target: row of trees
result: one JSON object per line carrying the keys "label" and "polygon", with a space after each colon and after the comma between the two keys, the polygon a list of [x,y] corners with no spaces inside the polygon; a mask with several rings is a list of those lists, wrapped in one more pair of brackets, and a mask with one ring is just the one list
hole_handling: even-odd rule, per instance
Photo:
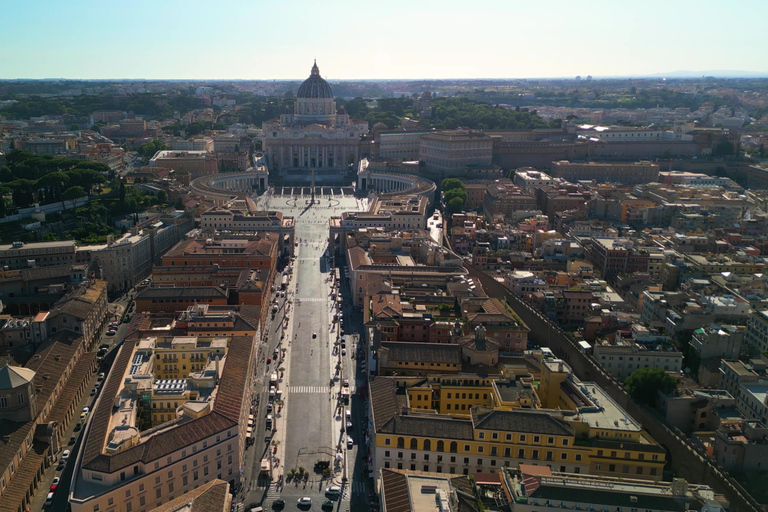
{"label": "row of trees", "polygon": [[[105,175],[111,172],[108,166],[103,164],[66,158],[58,158],[51,155],[37,155],[23,151],[14,150],[7,155],[7,165],[0,170],[0,195],[12,194],[13,204],[16,208],[28,207],[37,202],[42,204],[75,199],[91,195],[94,188],[106,182]],[[0,201],[0,214],[5,215],[7,206],[4,201]]]}
{"label": "row of trees", "polygon": [[39,96],[19,97],[15,103],[0,110],[0,114],[12,119],[24,119],[46,115],[71,115],[79,117],[85,117],[98,110],[121,110],[130,111],[140,115],[161,118],[169,118],[176,112],[185,113],[196,108],[204,107],[201,98],[194,96],[191,91],[185,91],[181,95],[170,97],[155,93],[146,93],[127,96],[101,95],[81,95],[70,97],[63,97],[47,98]]}

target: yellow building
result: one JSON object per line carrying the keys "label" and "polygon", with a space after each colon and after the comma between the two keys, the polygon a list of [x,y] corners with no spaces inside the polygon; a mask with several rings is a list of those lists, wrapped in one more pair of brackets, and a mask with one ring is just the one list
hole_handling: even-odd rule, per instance
{"label": "yellow building", "polygon": [[154,338],[154,370],[155,378],[164,380],[175,379],[186,379],[190,373],[202,371],[209,363],[221,358],[225,355],[227,346],[227,338],[219,337],[210,337],[178,336],[176,337]]}
{"label": "yellow building", "polygon": [[532,378],[529,374],[524,378],[519,378],[512,372],[503,372],[502,374],[486,375],[473,374],[441,375],[431,375],[412,385],[405,385],[410,407],[415,410],[429,410],[458,417],[469,417],[473,407],[479,406],[507,410],[518,408],[538,408],[539,399],[531,384]]}
{"label": "yellow building", "polygon": [[386,468],[457,473],[493,471],[502,466],[516,466],[521,463],[545,465],[557,471],[596,474],[625,474],[634,478],[660,480],[665,462],[665,451],[631,418],[594,383],[579,383],[572,375],[566,364],[557,360],[544,361],[540,385],[541,405],[555,404],[548,409],[537,409],[539,397],[526,379],[504,378],[500,375],[482,377],[470,374],[435,376],[419,381],[378,377],[370,383],[371,413],[374,429],[373,458],[377,469]]}

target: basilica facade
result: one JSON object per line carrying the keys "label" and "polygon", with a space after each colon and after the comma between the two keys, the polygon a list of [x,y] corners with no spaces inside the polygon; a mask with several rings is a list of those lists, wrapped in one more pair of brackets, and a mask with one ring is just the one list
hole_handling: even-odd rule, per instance
{"label": "basilica facade", "polygon": [[293,113],[282,114],[279,119],[262,123],[262,145],[270,174],[279,176],[286,181],[308,181],[313,169],[316,179],[319,183],[336,181],[351,167],[356,170],[359,160],[359,141],[368,131],[368,123],[363,120],[350,119],[344,110],[338,113],[330,85],[320,75],[316,62],[312,68],[309,78],[302,83],[298,90]]}

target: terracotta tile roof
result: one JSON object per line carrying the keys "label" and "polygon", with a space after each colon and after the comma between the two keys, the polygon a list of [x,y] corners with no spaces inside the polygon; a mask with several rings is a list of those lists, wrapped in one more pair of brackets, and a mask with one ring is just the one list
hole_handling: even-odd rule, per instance
{"label": "terracotta tile roof", "polygon": [[243,406],[244,394],[251,368],[254,339],[249,336],[234,336],[231,341],[227,352],[226,361],[220,381],[214,406],[214,411],[222,414],[235,422],[239,422]]}
{"label": "terracotta tile roof", "polygon": [[407,478],[405,474],[386,469],[382,469],[381,473],[382,479],[381,491],[382,495],[382,501],[387,512],[412,512],[410,501]]}
{"label": "terracotta tile roof", "polygon": [[402,308],[399,295],[389,294],[376,294],[371,299],[371,305],[373,312],[373,318],[397,318],[402,316]]}
{"label": "terracotta tile roof", "polygon": [[18,470],[11,480],[9,485],[3,493],[2,501],[0,499],[0,512],[17,512],[32,484],[41,470],[47,451],[47,447],[44,443],[34,442],[30,450],[28,450],[25,457],[20,464]]}
{"label": "terracotta tile roof", "polygon": [[47,421],[54,421],[60,423],[64,422],[66,417],[67,412],[72,405],[73,401],[84,381],[88,379],[91,373],[96,356],[96,352],[88,352],[83,355],[74,367],[66,384],[58,396],[48,416]]}
{"label": "terracotta tile roof", "polygon": [[143,289],[136,294],[136,300],[166,299],[171,298],[196,299],[199,298],[222,298],[226,299],[228,295],[227,291],[214,286],[178,286],[174,287],[168,286],[162,286],[158,287],[152,286]]}
{"label": "terracotta tile roof", "polygon": [[473,440],[473,430],[471,420],[465,419],[453,418],[449,416],[433,414],[406,414],[393,417],[384,425],[377,432],[395,435],[430,437],[434,438],[466,440]]}
{"label": "terracotta tile roof", "polygon": [[223,480],[215,479],[168,502],[158,507],[151,509],[150,512],[176,512],[180,510],[186,510],[189,512],[229,512],[231,505],[231,496],[229,493],[229,484]]}
{"label": "terracotta tile roof", "polygon": [[374,430],[377,431],[381,428],[392,418],[398,413],[398,404],[395,383],[391,378],[381,377],[375,377],[370,381],[369,385],[374,424]]}
{"label": "terracotta tile roof", "polygon": [[475,429],[533,433],[562,436],[574,436],[573,431],[566,422],[554,417],[551,413],[522,410],[505,411],[501,410],[493,410],[482,408],[473,408],[472,413],[472,419]]}
{"label": "terracotta tile roof", "polygon": [[454,344],[418,343],[404,341],[400,342],[382,342],[381,347],[389,349],[388,361],[437,363],[446,364],[461,364],[461,346]]}

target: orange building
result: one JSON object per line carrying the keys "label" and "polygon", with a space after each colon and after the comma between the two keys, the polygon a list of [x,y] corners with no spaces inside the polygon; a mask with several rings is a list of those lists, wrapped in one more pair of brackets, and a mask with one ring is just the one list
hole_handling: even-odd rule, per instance
{"label": "orange building", "polygon": [[228,292],[217,287],[199,287],[195,286],[189,287],[183,286],[181,287],[148,287],[138,292],[135,299],[137,313],[143,312],[160,313],[179,313],[186,310],[191,306],[198,304],[219,305],[223,306],[228,304]]}
{"label": "orange building", "polygon": [[257,269],[274,269],[276,264],[278,244],[278,233],[261,233],[250,239],[193,239],[183,240],[167,252],[161,259],[161,265],[166,266],[185,267],[210,266],[217,264],[221,267],[231,267]]}

